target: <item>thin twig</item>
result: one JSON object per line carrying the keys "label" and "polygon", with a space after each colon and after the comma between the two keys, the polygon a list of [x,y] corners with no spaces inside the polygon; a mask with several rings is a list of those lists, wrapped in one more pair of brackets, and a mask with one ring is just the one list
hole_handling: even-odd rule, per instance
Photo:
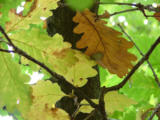
{"label": "thin twig", "polygon": [[133,9],[122,10],[124,11],[115,12],[109,15],[112,16],[119,14],[128,12],[137,11],[140,9],[138,8],[131,8]]}
{"label": "thin twig", "polygon": [[5,43],[9,45],[11,45],[6,41],[4,41],[0,36],[0,43]]}
{"label": "thin twig", "polygon": [[149,11],[160,12],[160,9],[157,7],[153,7],[152,4],[146,5],[144,5],[140,3],[127,3],[113,2],[97,2],[97,4],[103,4],[116,5],[123,5],[130,6],[134,6],[140,9],[144,9]]}
{"label": "thin twig", "polygon": [[132,6],[136,6],[138,4],[134,3],[125,3],[113,2],[97,2],[97,4],[104,4],[117,5],[123,5]]}
{"label": "thin twig", "polygon": [[[137,11],[137,10],[143,13],[143,14],[146,18],[151,17],[156,17],[152,15],[146,15],[145,10],[156,12],[160,12],[160,9],[158,8],[156,8],[149,4],[150,5],[144,5],[140,3],[126,3],[112,2],[97,2],[97,4],[103,4],[118,5],[122,5],[133,6],[137,8],[123,10],[118,12],[115,12],[109,15],[112,16],[119,14],[128,12]],[[159,17],[158,15],[157,17]]]}
{"label": "thin twig", "polygon": [[160,104],[157,105],[157,106],[150,117],[149,118],[148,120],[152,120],[155,115],[160,109]]}
{"label": "thin twig", "polygon": [[135,72],[144,62],[146,60],[147,60],[153,51],[160,42],[160,36],[155,42],[144,56],[145,57],[142,57],[139,61],[132,69],[123,80],[123,81],[116,85],[111,87],[105,88],[104,93],[106,93],[110,91],[118,90],[123,87],[130,78]]}
{"label": "thin twig", "polygon": [[51,70],[51,69],[44,64],[37,60],[31,56],[27,54],[27,53],[20,49],[15,45],[13,43],[4,30],[0,25],[0,30],[1,32],[5,37],[14,49],[16,53],[17,53],[22,56],[23,56],[29,60],[33,62],[43,68],[48,72],[50,73],[50,75],[58,81],[60,81],[60,79],[63,83],[66,82],[68,87],[69,85],[70,87],[70,88],[74,90],[78,93],[81,94],[82,97],[87,100],[90,105],[94,108],[97,108],[98,105],[93,102],[85,93],[78,88],[74,87],[72,84],[67,81],[66,81],[64,77],[59,75]]}
{"label": "thin twig", "polygon": [[88,120],[95,114],[96,110],[97,109],[93,110],[85,119],[84,117],[84,120]]}
{"label": "thin twig", "polygon": [[[136,44],[129,34],[128,34],[120,24],[117,24],[121,30],[128,38],[134,45],[138,51],[141,55],[141,56],[145,56],[144,55],[140,49]],[[151,64],[148,59],[147,61],[146,59],[146,61],[148,64],[155,78],[155,80],[159,87],[160,87],[160,83],[158,77]]]}
{"label": "thin twig", "polygon": [[0,52],[4,52],[11,53],[15,53],[15,51],[9,50],[0,49]]}

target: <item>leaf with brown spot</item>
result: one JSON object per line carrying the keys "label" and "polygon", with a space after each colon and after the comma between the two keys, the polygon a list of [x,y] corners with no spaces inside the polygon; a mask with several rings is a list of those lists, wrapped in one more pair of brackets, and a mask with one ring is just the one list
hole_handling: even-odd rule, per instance
{"label": "leaf with brown spot", "polygon": [[104,67],[108,69],[111,73],[116,74],[120,77],[122,77],[128,73],[128,69],[130,68],[130,70],[133,66],[131,62],[136,60],[136,57],[132,54],[128,52],[128,49],[133,47],[133,46],[132,42],[129,42],[120,36],[123,35],[119,32],[111,28],[106,26],[106,22],[102,20],[96,20],[96,15],[88,10],[84,10],[86,11],[82,12],[83,13],[77,12],[76,16],[73,19],[74,23],[75,22],[80,24],[78,26],[74,28],[74,33],[80,34],[84,33],[80,40],[76,43],[77,48],[87,48],[86,52],[84,53],[90,56],[91,56],[97,53],[101,53],[104,55],[103,56],[99,61],[98,59],[97,63]]}
{"label": "leaf with brown spot", "polygon": [[55,103],[62,97],[64,96],[64,93],[62,93],[60,88],[55,82],[54,84],[49,81],[40,81],[35,85],[32,86],[33,90],[32,94],[33,102],[31,106],[29,111],[24,116],[25,120],[69,120],[69,117],[67,113],[61,109],[55,107]]}
{"label": "leaf with brown spot", "polygon": [[9,16],[10,20],[6,25],[6,28],[7,32],[8,32],[20,29],[28,29],[30,24],[39,24],[43,22],[44,21],[39,18],[42,17],[46,17],[46,18],[50,16],[52,13],[50,11],[51,9],[55,9],[57,6],[57,2],[60,0],[48,0],[44,2],[44,0],[34,0],[32,6],[31,6],[29,11],[28,11],[27,15],[23,16],[21,15],[17,15],[15,11],[14,13],[13,10],[9,12]]}

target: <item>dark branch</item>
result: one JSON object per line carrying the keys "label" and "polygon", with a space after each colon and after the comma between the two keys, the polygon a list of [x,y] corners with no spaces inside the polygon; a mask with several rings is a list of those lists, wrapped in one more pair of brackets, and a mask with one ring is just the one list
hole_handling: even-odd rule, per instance
{"label": "dark branch", "polygon": [[3,28],[0,26],[0,30],[2,34],[3,34],[8,41],[10,45],[14,48],[15,48],[15,47],[11,40],[5,32]]}
{"label": "dark branch", "polygon": [[149,11],[160,12],[160,9],[158,7],[156,8],[151,5],[152,4],[146,5],[144,5],[140,3],[126,3],[112,2],[97,2],[97,4],[102,4],[115,5],[123,5],[130,6],[134,6],[140,9],[148,10]]}
{"label": "dark branch", "polygon": [[106,116],[105,120],[106,118],[107,120],[107,114],[105,108],[105,103],[104,99],[105,91],[105,87],[101,88],[99,100],[99,110],[100,108],[104,116]]}
{"label": "dark branch", "polygon": [[155,42],[144,56],[145,57],[142,57],[139,61],[132,69],[127,75],[124,79],[123,81],[116,85],[111,87],[105,88],[104,93],[106,93],[110,91],[118,90],[123,87],[130,78],[135,72],[144,62],[146,59],[147,61],[149,57],[153,51],[160,42],[160,36]]}
{"label": "dark branch", "polygon": [[0,52],[4,52],[11,53],[15,53],[15,51],[9,50],[0,49]]}
{"label": "dark branch", "polygon": [[[109,15],[112,16],[123,13],[135,11],[139,11],[142,12],[142,13],[146,18],[151,17],[155,17],[155,16],[151,15],[146,15],[145,10],[156,12],[160,12],[160,9],[158,7],[156,8],[149,4],[150,5],[144,5],[140,3],[126,3],[112,2],[97,2],[97,4],[101,4],[116,5],[125,5],[133,7],[131,6],[133,6],[137,8],[133,8],[124,10],[117,12],[115,12]],[[156,17],[159,17],[160,17],[160,16],[156,16]]]}
{"label": "dark branch", "polygon": [[10,39],[2,27],[0,25],[0,30],[2,34],[3,34],[10,44],[14,49],[16,53],[24,57],[38,65],[44,69],[49,73],[50,73],[50,75],[58,81],[59,80],[60,80],[67,83],[68,85],[69,86],[78,93],[82,95],[83,98],[87,100],[90,105],[94,108],[97,108],[97,104],[96,104],[91,100],[90,99],[87,95],[78,88],[74,87],[71,83],[67,82],[63,76],[61,76],[54,72],[44,64],[34,58],[26,53],[22,50],[20,49],[12,43],[11,39]]}
{"label": "dark branch", "polygon": [[134,3],[125,3],[113,2],[97,2],[97,4],[103,4],[116,5],[123,5],[132,6],[136,6],[138,4]]}
{"label": "dark branch", "polygon": [[[145,56],[144,55],[140,49],[136,44],[131,37],[131,35],[130,37],[119,23],[118,25],[121,30],[128,38],[134,45],[141,55],[141,56]],[[146,60],[155,78],[155,80],[159,87],[160,87],[160,83],[157,75],[156,74],[156,73],[153,68],[150,62],[148,61],[150,60]]]}
{"label": "dark branch", "polygon": [[148,120],[152,120],[154,116],[155,116],[158,111],[160,111],[160,104],[157,105],[157,106],[150,117],[149,118]]}
{"label": "dark branch", "polygon": [[131,8],[133,9],[122,10],[124,11],[115,12],[109,15],[112,16],[119,14],[128,12],[137,11],[140,9],[138,8]]}

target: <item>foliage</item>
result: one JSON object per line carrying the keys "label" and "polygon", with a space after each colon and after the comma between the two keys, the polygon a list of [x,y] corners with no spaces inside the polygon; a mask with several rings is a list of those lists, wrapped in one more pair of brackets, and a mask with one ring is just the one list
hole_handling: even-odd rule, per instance
{"label": "foliage", "polygon": [[[160,83],[159,79],[160,75],[160,53],[160,46],[158,46],[160,41],[159,34],[159,24],[160,7],[156,6],[160,1],[156,0],[141,1],[139,0],[112,0],[84,0],[82,4],[79,0],[25,0],[0,0],[0,90],[0,108],[4,109],[0,111],[1,115],[11,115],[14,119],[23,120],[108,120],[113,118],[119,120],[156,120],[160,119],[160,109],[159,105],[160,97]],[[35,84],[29,84],[30,79],[29,74],[35,71],[44,74],[43,78]],[[23,8],[19,13],[18,8]]]}

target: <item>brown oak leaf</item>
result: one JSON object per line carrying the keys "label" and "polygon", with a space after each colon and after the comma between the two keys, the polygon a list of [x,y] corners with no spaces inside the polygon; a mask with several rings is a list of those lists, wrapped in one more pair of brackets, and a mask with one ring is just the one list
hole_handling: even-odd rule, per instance
{"label": "brown oak leaf", "polygon": [[154,16],[159,22],[160,20],[160,12],[156,12],[155,14],[154,12]]}
{"label": "brown oak leaf", "polygon": [[73,19],[74,22],[79,23],[74,29],[74,33],[75,33],[79,34],[84,33],[80,40],[76,43],[76,47],[79,48],[87,48],[85,52],[85,54],[86,54],[92,57],[92,55],[101,54],[103,54],[101,58],[102,59],[98,59],[97,63],[104,67],[105,68],[107,68],[111,73],[116,74],[120,77],[122,77],[128,73],[128,69],[133,67],[131,61],[135,61],[136,59],[136,57],[132,54],[128,52],[128,49],[132,47],[133,47],[133,43],[128,41],[121,37],[122,34],[119,32],[111,28],[106,26],[106,22],[102,20],[96,19],[96,15],[88,10],[86,10],[82,12],[77,12],[76,16]]}

